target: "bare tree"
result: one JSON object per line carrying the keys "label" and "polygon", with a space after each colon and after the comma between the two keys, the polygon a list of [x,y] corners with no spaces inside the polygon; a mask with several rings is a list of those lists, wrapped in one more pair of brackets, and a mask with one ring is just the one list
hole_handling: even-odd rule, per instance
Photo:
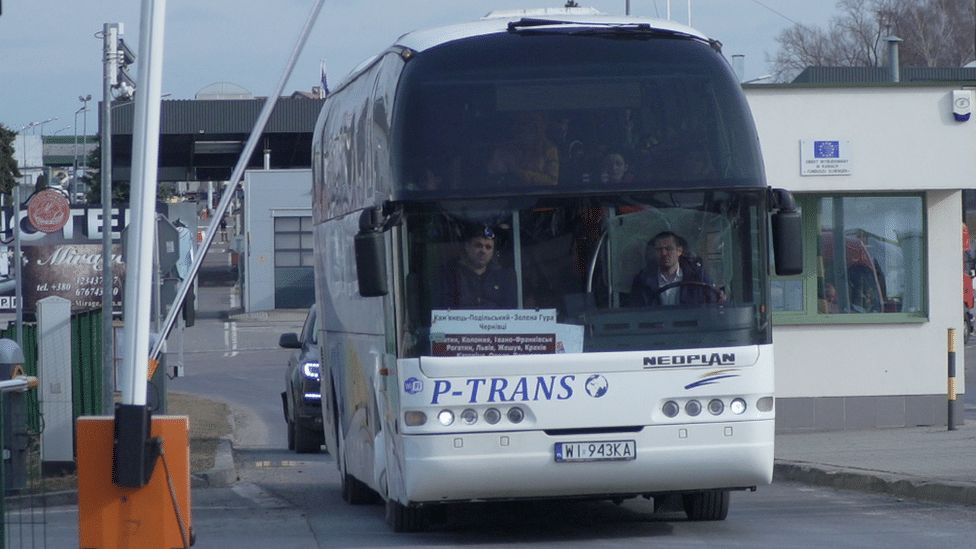
{"label": "bare tree", "polygon": [[805,68],[811,66],[883,66],[886,61],[886,37],[897,36],[903,40],[900,48],[901,66],[961,66],[974,58],[974,31],[976,27],[976,4],[971,0],[839,0],[837,4],[839,14],[831,19],[826,30],[797,24],[781,32],[776,39],[780,47],[774,57],[766,56],[775,80],[781,82],[789,81]]}
{"label": "bare tree", "polygon": [[974,59],[974,30],[976,30],[976,3],[970,0],[916,0],[908,3],[898,15],[897,35],[902,38],[907,46],[902,49],[901,61],[904,66],[932,67],[948,67],[961,66]]}

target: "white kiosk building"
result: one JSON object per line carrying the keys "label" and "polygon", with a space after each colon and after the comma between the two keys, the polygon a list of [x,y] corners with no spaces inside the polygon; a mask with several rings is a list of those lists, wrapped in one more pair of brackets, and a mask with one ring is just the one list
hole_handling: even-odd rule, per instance
{"label": "white kiosk building", "polygon": [[962,255],[963,189],[973,187],[976,170],[976,118],[967,119],[975,96],[971,86],[944,84],[811,85],[746,86],[746,91],[759,131],[769,185],[792,190],[801,208],[804,225],[804,275],[773,278],[774,336],[776,347],[777,431],[784,432],[863,429],[947,424],[947,360],[949,328],[956,330],[958,396],[952,411],[961,423],[964,380],[963,354]]}

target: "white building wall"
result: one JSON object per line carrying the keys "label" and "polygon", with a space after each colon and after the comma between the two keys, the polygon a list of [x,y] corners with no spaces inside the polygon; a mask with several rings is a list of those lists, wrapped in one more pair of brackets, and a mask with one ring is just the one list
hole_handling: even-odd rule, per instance
{"label": "white building wall", "polygon": [[245,172],[243,185],[244,195],[244,236],[245,242],[244,265],[243,305],[245,312],[275,310],[274,245],[274,220],[276,216],[311,216],[311,169],[298,170],[250,170]]}
{"label": "white building wall", "polygon": [[[976,171],[976,116],[967,122],[955,122],[951,108],[952,90],[960,87],[883,86],[831,88],[823,87],[759,86],[745,89],[758,128],[769,184],[796,192],[819,191],[958,189],[973,186],[973,175]],[[853,174],[849,176],[800,176],[800,141],[813,139],[851,140],[853,151]]]}
{"label": "white building wall", "polygon": [[[957,363],[963,364],[962,256],[961,252],[962,188],[973,186],[976,169],[976,117],[967,122],[955,122],[951,108],[952,86],[888,86],[862,87],[752,87],[745,90],[759,131],[769,185],[800,193],[835,192],[925,192],[927,320],[896,324],[869,323],[829,324],[788,324],[774,320],[779,430],[890,427],[946,421],[947,329],[957,329]],[[801,176],[800,140],[851,140],[852,174],[839,176]],[[965,387],[963,367],[958,367],[958,387]]]}

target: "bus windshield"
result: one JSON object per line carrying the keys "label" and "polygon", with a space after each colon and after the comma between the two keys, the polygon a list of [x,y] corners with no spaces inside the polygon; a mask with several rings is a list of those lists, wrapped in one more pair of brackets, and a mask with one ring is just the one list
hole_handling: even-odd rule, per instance
{"label": "bus windshield", "polygon": [[409,204],[404,208],[402,269],[407,323],[401,334],[403,356],[479,356],[544,353],[568,353],[722,347],[768,343],[770,334],[764,294],[766,270],[759,263],[766,240],[763,227],[764,195],[761,191],[736,191],[630,193],[583,197],[530,197],[448,201]]}
{"label": "bus windshield", "polygon": [[764,181],[755,128],[738,85],[725,62],[705,43],[692,39],[607,36],[530,36],[509,34],[466,39],[430,49],[407,61],[397,94],[392,147],[396,185],[392,198],[490,196],[628,190],[762,186]]}

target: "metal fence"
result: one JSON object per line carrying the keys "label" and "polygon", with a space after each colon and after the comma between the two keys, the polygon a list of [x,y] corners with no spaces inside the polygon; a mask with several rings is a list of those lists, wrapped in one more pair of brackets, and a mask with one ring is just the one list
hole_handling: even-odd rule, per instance
{"label": "metal fence", "polygon": [[[0,431],[3,435],[3,458],[0,462],[0,513],[4,514],[0,527],[0,549],[47,547],[47,508],[54,502],[62,502],[61,498],[52,499],[52,494],[77,490],[77,478],[74,471],[49,470],[42,461],[40,449],[44,423],[41,413],[40,391],[36,390],[38,374],[38,331],[36,325],[27,323],[22,326],[23,340],[20,345],[23,355],[22,378],[33,382],[33,387],[24,388],[21,381],[11,380],[11,372],[0,372]],[[83,415],[100,415],[102,411],[102,349],[101,310],[96,310],[71,315],[71,348],[72,408],[73,420]],[[12,326],[0,331],[0,339],[16,340],[16,328]]]}
{"label": "metal fence", "polygon": [[[37,400],[37,377],[24,375],[24,357],[18,345],[12,340],[0,340],[3,358],[0,362],[1,377],[0,382],[0,438],[3,442],[3,458],[0,462],[0,486],[4,490],[0,505],[4,519],[0,526],[0,548],[13,547],[46,547],[46,506],[37,498],[42,498],[46,492],[41,471],[39,430],[28,426],[28,399]],[[15,361],[8,360],[12,356],[17,356]]]}

